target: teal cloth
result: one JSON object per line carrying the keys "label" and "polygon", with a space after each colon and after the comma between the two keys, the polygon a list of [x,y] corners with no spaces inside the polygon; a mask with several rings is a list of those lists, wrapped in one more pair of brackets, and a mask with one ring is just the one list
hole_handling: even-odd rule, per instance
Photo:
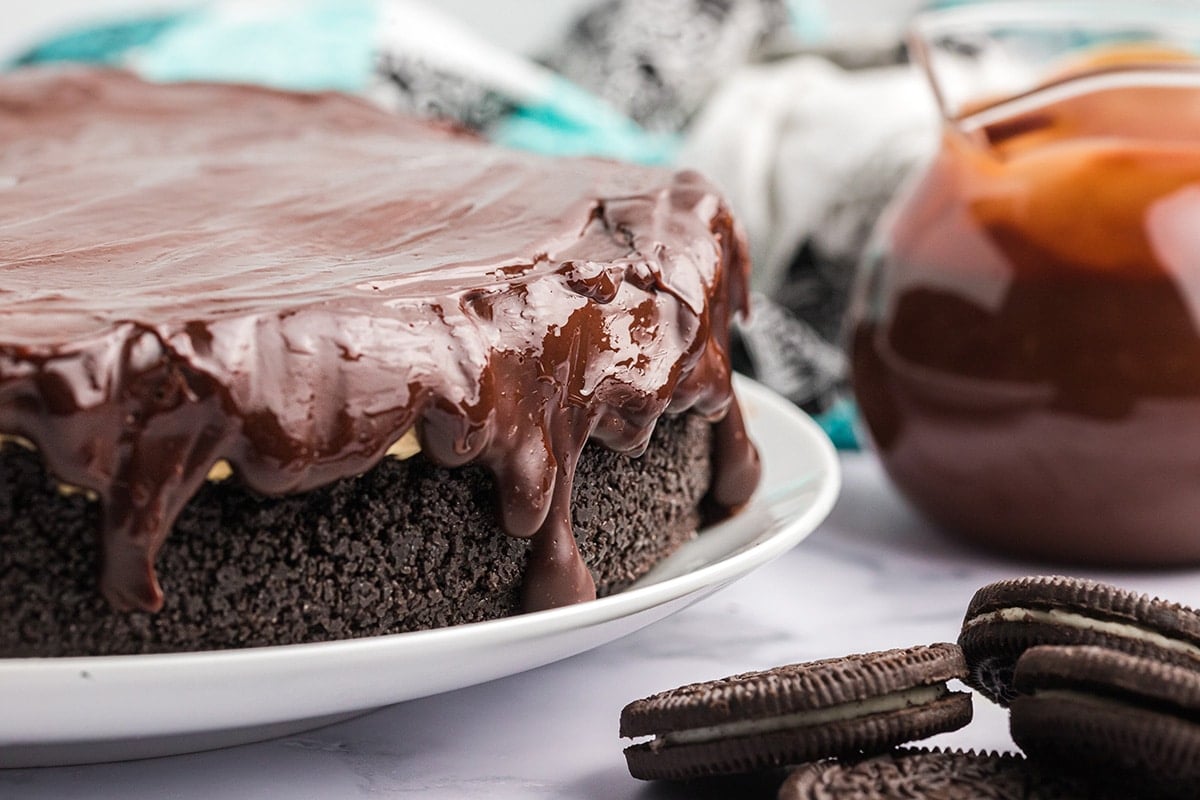
{"label": "teal cloth", "polygon": [[648,164],[669,164],[674,160],[680,141],[678,135],[650,133],[566,79],[557,79],[547,103],[520,106],[488,132],[490,137],[498,143],[551,155],[593,155]]}
{"label": "teal cloth", "polygon": [[284,89],[361,91],[371,72],[378,6],[372,0],[332,1],[297,4],[296,13],[286,14],[255,12],[232,14],[202,7],[186,12],[93,26],[67,32],[38,45],[15,60],[16,67],[55,62],[77,62],[129,67],[148,79],[161,81],[202,80],[258,83]]}
{"label": "teal cloth", "polygon": [[297,4],[289,14],[254,11],[252,4],[237,12],[201,9],[183,17],[139,50],[129,54],[130,64],[145,78],[160,81],[205,80],[255,83],[284,89],[360,91],[364,89],[373,69],[375,35],[378,25],[377,4],[371,0],[334,0]]}
{"label": "teal cloth", "polygon": [[[64,61],[95,63],[127,67],[154,81],[206,80],[256,83],[285,89],[363,92],[373,75],[381,0],[303,0],[283,6],[229,5],[199,6],[185,13],[84,28],[47,41],[16,60],[19,65]],[[678,148],[678,136],[651,134],[586,91],[560,78],[541,102],[531,105],[516,104],[514,112],[485,133],[503,145],[554,155],[591,155],[651,164],[669,164]]]}
{"label": "teal cloth", "polygon": [[130,50],[149,45],[184,17],[180,13],[97,26],[69,32],[41,43],[15,60],[14,65],[21,66],[53,62],[79,62],[112,65],[120,65]]}
{"label": "teal cloth", "polygon": [[288,14],[269,13],[248,4],[241,13],[199,7],[187,12],[95,26],[68,32],[37,46],[14,61],[17,66],[54,62],[78,62],[130,67],[147,79],[161,81],[204,80],[257,83],[285,89],[361,91],[372,71],[377,13],[375,0],[312,1],[294,6]]}
{"label": "teal cloth", "polygon": [[843,450],[854,450],[860,448],[860,443],[856,428],[858,424],[858,412],[857,407],[853,400],[847,397],[843,397],[836,401],[830,408],[814,417],[814,419],[832,441],[836,448]]}
{"label": "teal cloth", "polygon": [[830,25],[828,9],[824,0],[786,0],[790,25],[793,32],[800,41],[807,43],[817,43],[828,39]]}

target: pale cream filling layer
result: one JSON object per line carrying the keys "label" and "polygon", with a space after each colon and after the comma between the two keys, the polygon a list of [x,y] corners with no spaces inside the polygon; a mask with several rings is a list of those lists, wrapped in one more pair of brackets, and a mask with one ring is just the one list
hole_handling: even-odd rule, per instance
{"label": "pale cream filling layer", "polygon": [[743,720],[670,732],[656,738],[662,746],[704,743],[721,739],[763,734],[860,718],[925,705],[950,695],[952,691],[944,684],[915,688],[825,708],[756,719]]}
{"label": "pale cream filling layer", "polygon": [[1200,660],[1200,646],[1182,640],[1169,637],[1155,631],[1132,624],[1094,618],[1079,613],[1053,609],[1045,610],[1013,607],[1000,609],[973,617],[964,624],[964,630],[980,625],[999,621],[1008,622],[1035,622],[1060,625],[1147,643],[1170,651],[1184,653]]}
{"label": "pale cream filling layer", "polygon": [[[411,429],[385,451],[385,456],[398,460],[405,460],[418,454],[421,450],[416,430]],[[232,466],[222,458],[212,465],[206,477],[209,482],[221,482],[233,476]],[[0,450],[9,445],[13,445],[31,451],[36,451],[35,445],[23,436],[0,433]],[[94,501],[97,497],[96,493],[90,490],[60,482],[58,486],[59,493],[64,496],[83,494]]]}

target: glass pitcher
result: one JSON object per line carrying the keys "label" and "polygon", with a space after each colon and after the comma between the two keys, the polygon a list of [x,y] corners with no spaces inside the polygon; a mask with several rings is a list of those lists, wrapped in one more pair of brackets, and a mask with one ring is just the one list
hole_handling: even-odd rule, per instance
{"label": "glass pitcher", "polygon": [[882,218],[850,306],[849,335],[854,391],[871,440],[892,480],[914,505],[950,532],[1010,553],[1054,560],[1128,566],[1200,563],[1200,59],[1200,9],[1190,4],[1019,3],[960,7],[918,19],[911,51],[928,76],[945,118],[940,150]]}

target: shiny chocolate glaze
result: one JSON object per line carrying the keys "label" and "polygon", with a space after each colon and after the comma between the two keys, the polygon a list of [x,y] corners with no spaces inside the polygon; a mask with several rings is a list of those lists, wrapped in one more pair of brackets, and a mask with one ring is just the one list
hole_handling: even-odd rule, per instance
{"label": "shiny chocolate glaze", "polygon": [[248,487],[271,496],[303,491],[370,469],[414,425],[424,454],[444,467],[478,462],[496,475],[499,516],[508,534],[533,539],[523,598],[527,609],[549,608],[595,596],[592,580],[575,547],[568,509],[575,463],[589,437],[617,451],[639,453],[661,414],[692,410],[718,422],[713,501],[728,509],[746,502],[757,480],[758,462],[732,395],[727,350],[729,315],[744,305],[747,258],[741,233],[714,189],[700,177],[592,160],[552,160],[492,147],[461,134],[390,115],[345,96],[292,94],[226,85],[155,86],[116,71],[17,72],[0,82],[0,432],[31,440],[58,479],[96,492],[103,507],[101,590],[117,610],[156,610],[164,602],[153,565],[177,515],[221,458]]}
{"label": "shiny chocolate glaze", "polygon": [[885,466],[900,489],[935,521],[969,539],[1021,556],[1122,566],[1200,563],[1200,450],[1195,443],[1200,423],[1200,74],[1191,68],[1166,84],[1167,72],[1079,75],[1052,94],[1039,92],[996,113],[991,123],[947,130],[940,152],[897,209],[886,229],[888,247],[867,270],[853,315],[852,358],[856,396]]}

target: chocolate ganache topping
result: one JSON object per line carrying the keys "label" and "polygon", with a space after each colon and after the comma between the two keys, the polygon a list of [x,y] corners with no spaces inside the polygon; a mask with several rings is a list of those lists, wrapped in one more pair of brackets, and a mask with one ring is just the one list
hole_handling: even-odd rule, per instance
{"label": "chocolate ganache topping", "polygon": [[729,510],[749,500],[759,466],[732,394],[727,350],[729,315],[745,305],[747,258],[741,233],[713,188],[702,177],[594,160],[553,160],[492,147],[466,135],[388,114],[349,97],[223,85],[151,85],[118,71],[22,71],[0,79],[0,433],[30,441],[59,480],[95,492],[102,507],[100,588],[116,610],[157,610],[164,603],[153,565],[177,515],[220,461],[246,486],[268,495],[302,492],[369,469],[414,426],[424,455],[443,467],[480,463],[496,476],[500,521],[509,535],[532,538],[523,602],[531,611],[594,597],[595,588],[574,544],[569,509],[574,466],[587,439],[635,455],[645,446],[660,414],[692,410],[716,422],[712,502]]}

